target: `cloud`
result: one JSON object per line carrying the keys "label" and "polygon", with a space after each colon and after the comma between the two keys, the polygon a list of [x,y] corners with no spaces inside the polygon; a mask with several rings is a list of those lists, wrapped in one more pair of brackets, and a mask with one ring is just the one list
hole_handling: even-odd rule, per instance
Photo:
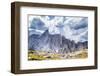
{"label": "cloud", "polygon": [[[30,21],[29,25],[29,29],[39,30],[38,31],[38,32],[38,33],[42,34],[44,31],[48,29],[49,33],[52,34],[60,34],[71,40],[74,40],[75,42],[82,41],[87,41],[88,37],[86,33],[87,32],[88,34],[88,18],[86,17],[72,17],[58,16],[30,16],[29,19],[29,23]],[[37,31],[35,31],[33,32],[36,34],[35,32],[37,32]],[[39,32],[39,31],[43,31],[41,32]]]}
{"label": "cloud", "polygon": [[45,30],[47,28],[43,25],[45,25],[44,22],[43,22],[38,18],[34,18],[31,23],[30,28],[35,29],[41,30]]}
{"label": "cloud", "polygon": [[77,26],[73,28],[76,30],[81,29],[82,27],[82,29],[86,27],[87,27],[88,23],[88,22],[87,18],[82,18],[78,24],[75,25]]}

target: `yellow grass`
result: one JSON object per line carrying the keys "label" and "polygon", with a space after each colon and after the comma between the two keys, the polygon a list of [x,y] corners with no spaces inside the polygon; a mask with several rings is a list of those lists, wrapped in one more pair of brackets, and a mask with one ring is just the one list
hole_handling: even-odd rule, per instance
{"label": "yellow grass", "polygon": [[29,51],[28,54],[28,60],[53,60],[66,59],[83,59],[88,57],[88,53],[87,49],[83,49],[85,50],[82,50],[70,53],[64,54],[54,53],[50,53],[42,51],[37,52],[33,50]]}

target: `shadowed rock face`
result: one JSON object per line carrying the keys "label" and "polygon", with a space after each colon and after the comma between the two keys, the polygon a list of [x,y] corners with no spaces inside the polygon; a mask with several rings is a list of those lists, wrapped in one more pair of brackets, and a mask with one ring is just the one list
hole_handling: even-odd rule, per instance
{"label": "shadowed rock face", "polygon": [[66,37],[59,35],[61,34],[49,34],[49,32],[47,29],[42,35],[38,35],[34,34],[30,36],[29,35],[28,42],[28,49],[30,50],[41,51],[54,52],[61,53],[65,53],[77,51],[81,49],[87,49],[88,47],[88,42],[87,41],[83,42],[81,42],[75,43],[75,42],[65,38]]}

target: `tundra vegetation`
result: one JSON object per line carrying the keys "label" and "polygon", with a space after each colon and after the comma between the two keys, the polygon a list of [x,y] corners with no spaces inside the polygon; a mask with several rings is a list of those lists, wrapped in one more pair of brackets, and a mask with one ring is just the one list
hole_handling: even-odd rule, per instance
{"label": "tundra vegetation", "polygon": [[53,53],[53,52],[39,51],[29,50],[28,55],[28,60],[54,60],[67,59],[83,59],[88,57],[88,53],[87,49],[81,49],[83,50],[73,52],[65,53],[55,53],[57,52]]}

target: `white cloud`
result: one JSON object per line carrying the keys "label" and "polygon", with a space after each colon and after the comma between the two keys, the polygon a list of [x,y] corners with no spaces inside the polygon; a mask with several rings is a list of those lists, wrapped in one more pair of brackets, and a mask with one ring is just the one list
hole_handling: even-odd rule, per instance
{"label": "white cloud", "polygon": [[[43,22],[45,27],[48,29],[50,34],[60,34],[71,40],[74,40],[76,42],[80,41],[84,41],[86,40],[82,38],[83,34],[84,36],[85,34],[88,30],[87,28],[89,27],[87,26],[84,28],[79,29],[75,30],[74,28],[78,27],[76,26],[81,26],[82,24],[82,19],[85,17],[62,17],[58,16],[60,17],[56,16],[52,19],[50,20],[49,16],[30,16],[29,19],[29,23],[30,21],[29,25],[29,27],[31,23],[33,18],[38,18]],[[42,32],[46,30],[39,30],[35,29],[39,32],[39,31],[43,31],[40,33],[44,33]],[[87,20],[85,20],[85,23],[87,23]],[[60,27],[61,25],[61,29]]]}

